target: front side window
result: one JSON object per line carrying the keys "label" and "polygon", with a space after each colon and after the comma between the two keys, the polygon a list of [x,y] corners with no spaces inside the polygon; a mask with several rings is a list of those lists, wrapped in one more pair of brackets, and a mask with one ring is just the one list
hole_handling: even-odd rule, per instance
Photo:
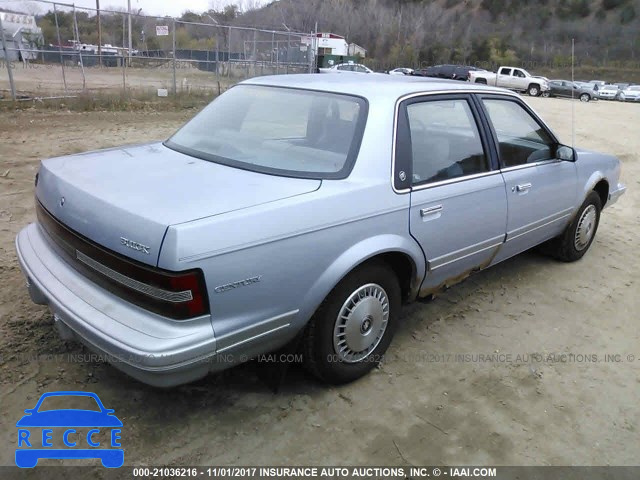
{"label": "front side window", "polygon": [[499,145],[500,162],[503,168],[524,165],[552,159],[555,142],[547,132],[525,108],[516,102],[508,100],[482,99],[496,134]]}
{"label": "front side window", "polygon": [[411,140],[412,170],[412,185],[418,185],[458,178],[488,171],[487,159],[483,147],[478,128],[469,104],[466,99],[452,99],[450,100],[435,100],[409,104],[407,110]]}
{"label": "front side window", "polygon": [[201,159],[236,167],[260,172],[305,178],[343,178],[348,174],[359,147],[366,119],[367,107],[366,101],[358,97],[328,93],[285,88],[247,85],[240,85],[231,89],[209,105],[168,140],[165,145],[170,148]]}

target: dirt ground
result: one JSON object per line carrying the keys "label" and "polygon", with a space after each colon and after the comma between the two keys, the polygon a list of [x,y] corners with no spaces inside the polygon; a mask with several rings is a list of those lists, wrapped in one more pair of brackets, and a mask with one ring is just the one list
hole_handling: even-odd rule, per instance
{"label": "dirt ground", "polygon": [[[526,253],[475,276],[430,303],[410,305],[403,311],[403,322],[381,368],[357,382],[337,388],[321,385],[298,368],[291,369],[277,395],[265,385],[262,365],[253,362],[193,384],[166,391],[149,388],[125,376],[107,364],[84,361],[82,347],[57,339],[48,310],[30,302],[12,243],[18,231],[34,219],[33,181],[40,158],[165,137],[195,112],[131,113],[83,113],[24,111],[0,114],[0,441],[0,465],[12,465],[17,438],[16,420],[47,390],[84,390],[96,392],[124,423],[122,436],[126,465],[320,464],[427,465],[637,465],[640,458],[640,331],[638,327],[640,272],[637,249],[640,244],[640,105],[602,102],[576,103],[576,145],[616,154],[622,161],[627,192],[617,205],[604,211],[595,243],[583,260],[573,264],[562,264],[535,253]],[[556,99],[526,99],[568,143],[571,139],[571,103]]]}
{"label": "dirt ground", "polygon": [[[43,97],[65,94],[65,81],[68,94],[80,93],[85,88],[92,93],[112,93],[121,91],[124,81],[129,91],[154,91],[158,89],[167,89],[171,91],[173,87],[173,68],[171,62],[159,65],[150,64],[146,67],[127,67],[123,75],[122,67],[80,67],[67,65],[63,70],[60,64],[47,64],[12,62],[13,79],[18,94]],[[176,86],[179,91],[186,92],[217,91],[219,81],[222,90],[242,79],[250,76],[292,72],[304,73],[306,69],[302,67],[251,65],[234,64],[229,72],[229,65],[221,63],[220,74],[199,70],[194,64],[187,62],[176,62]],[[5,65],[0,63],[0,96],[10,97],[10,85]]]}

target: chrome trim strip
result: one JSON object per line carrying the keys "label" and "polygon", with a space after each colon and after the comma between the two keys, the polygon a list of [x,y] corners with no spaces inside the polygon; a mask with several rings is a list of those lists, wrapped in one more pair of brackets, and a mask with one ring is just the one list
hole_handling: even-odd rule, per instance
{"label": "chrome trim strip", "polygon": [[537,162],[518,165],[504,168],[500,169],[500,172],[503,173],[522,169],[544,165],[563,162],[563,160],[555,159],[548,159],[550,160],[545,160]]}
{"label": "chrome trim strip", "polygon": [[477,179],[494,175],[497,175],[501,172],[497,170],[491,170],[483,173],[468,175],[426,184],[422,185],[418,185],[408,190],[414,192],[425,190],[431,188],[452,184],[459,183],[464,181]]}
{"label": "chrome trim strip", "polygon": [[158,299],[174,303],[179,303],[189,301],[193,299],[192,290],[186,290],[177,292],[169,291],[148,285],[126,276],[100,263],[81,252],[76,249],[76,258],[83,263],[94,270],[104,275],[114,281],[139,292]]}
{"label": "chrome trim strip", "polygon": [[[516,239],[522,236],[549,225],[553,223],[564,219],[570,217],[571,212],[564,214],[560,213],[558,217],[554,215],[547,217],[541,221],[551,218],[552,219],[544,223],[537,225],[538,221],[515,230],[510,233],[507,233],[507,237],[506,242]],[[531,225],[535,225],[537,226],[531,228],[527,228]],[[521,233],[514,234],[514,232],[519,232]],[[521,231],[526,228],[526,230]]]}
{"label": "chrome trim strip", "polygon": [[474,255],[499,246],[504,243],[505,235],[501,235],[482,242],[436,258],[429,262],[429,270],[433,271],[445,266]]}
{"label": "chrome trim strip", "polygon": [[[517,93],[508,91],[498,88],[494,89],[484,86],[477,88],[470,88],[450,90],[441,90],[416,92],[402,96],[396,101],[393,126],[391,169],[391,185],[394,192],[398,194],[402,194],[411,192],[413,188],[400,189],[396,189],[394,179],[395,175],[397,130],[400,105],[403,101],[420,96],[427,96],[449,94],[496,94],[520,98]],[[467,176],[452,180],[460,181],[468,179],[475,176]],[[442,183],[438,182],[428,186],[438,186]],[[499,170],[497,170],[484,173],[495,173]],[[453,183],[452,181],[442,181],[444,182]]]}

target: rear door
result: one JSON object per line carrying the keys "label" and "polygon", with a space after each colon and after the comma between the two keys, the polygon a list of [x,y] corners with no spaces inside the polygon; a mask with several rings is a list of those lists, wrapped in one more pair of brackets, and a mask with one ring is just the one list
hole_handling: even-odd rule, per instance
{"label": "rear door", "polygon": [[563,96],[568,97],[573,97],[574,95],[578,96],[577,92],[574,88],[574,84],[570,82],[566,81],[562,81],[563,87]]}
{"label": "rear door", "polygon": [[498,71],[497,78],[497,86],[507,88],[511,88],[512,76],[511,78],[512,68],[502,68]]}
{"label": "rear door", "polygon": [[481,103],[490,123],[498,150],[501,171],[505,184],[508,208],[506,243],[495,258],[498,261],[530,248],[558,235],[563,231],[569,221],[577,200],[577,175],[575,163],[557,159],[555,154],[557,140],[528,107],[518,97],[508,96],[486,95],[481,97]]}
{"label": "rear door", "polygon": [[421,295],[426,295],[443,286],[455,283],[473,271],[487,266],[504,240],[507,214],[504,182],[497,169],[492,168],[489,141],[480,126],[477,107],[469,94],[453,95],[435,95],[412,98],[401,103],[399,113],[396,161],[400,160],[406,166],[401,169],[396,166],[401,178],[406,177],[406,186],[411,195],[410,232],[423,248],[428,265],[428,272],[421,288]]}

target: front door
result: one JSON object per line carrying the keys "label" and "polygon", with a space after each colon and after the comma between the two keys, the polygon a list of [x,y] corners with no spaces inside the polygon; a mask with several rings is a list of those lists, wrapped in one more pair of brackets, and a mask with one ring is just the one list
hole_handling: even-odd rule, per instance
{"label": "front door", "polygon": [[493,129],[498,146],[501,170],[504,179],[508,206],[507,233],[505,245],[494,259],[499,261],[543,242],[560,234],[569,222],[577,200],[577,175],[575,162],[561,161],[556,158],[557,141],[528,108],[518,99],[486,96],[481,100]]}
{"label": "front door", "polygon": [[402,105],[400,114],[406,117],[410,134],[411,184],[410,232],[424,250],[429,270],[419,292],[424,296],[465,278],[469,273],[487,266],[504,240],[507,214],[504,181],[498,170],[491,170],[486,138],[481,135],[478,120],[478,111],[467,94],[445,96],[427,96],[407,101]]}

